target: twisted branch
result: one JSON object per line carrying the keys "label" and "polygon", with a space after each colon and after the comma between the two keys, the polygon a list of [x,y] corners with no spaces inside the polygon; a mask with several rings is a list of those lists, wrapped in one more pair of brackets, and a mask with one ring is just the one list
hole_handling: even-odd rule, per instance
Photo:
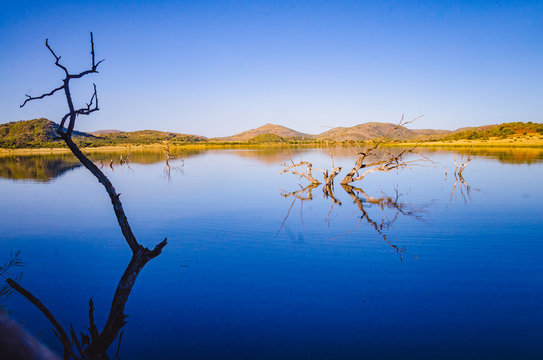
{"label": "twisted branch", "polygon": [[[418,144],[411,148],[402,150],[399,154],[395,155],[386,151],[381,160],[369,163],[365,163],[367,158],[375,154],[375,150],[385,141],[392,132],[402,127],[419,119],[421,116],[409,121],[404,121],[404,115],[402,115],[400,122],[389,130],[368,148],[360,152],[359,153],[354,166],[342,180],[340,184],[348,184],[355,181],[361,180],[370,173],[378,171],[384,172],[415,165],[425,161],[429,161],[429,159],[420,154],[416,153],[421,157],[419,159],[408,161],[403,161],[403,156],[409,153],[413,153]],[[368,169],[361,176],[358,172],[362,169]]]}

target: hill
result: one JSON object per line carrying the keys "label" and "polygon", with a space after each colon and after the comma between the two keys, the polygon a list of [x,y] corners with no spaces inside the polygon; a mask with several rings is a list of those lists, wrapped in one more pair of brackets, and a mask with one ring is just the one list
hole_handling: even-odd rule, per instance
{"label": "hill", "polygon": [[242,132],[238,134],[227,137],[214,138],[211,140],[222,141],[247,141],[256,137],[260,135],[267,134],[272,134],[280,137],[285,139],[294,138],[313,138],[313,135],[302,133],[280,125],[276,125],[268,123],[260,127],[246,131]]}
{"label": "hill", "polygon": [[[13,122],[4,124],[0,124],[0,148],[44,148],[65,147],[64,143],[58,136],[56,132],[59,125],[45,118]],[[77,145],[91,147],[124,144],[152,144],[159,143],[163,141],[169,141],[175,144],[180,143],[208,141],[205,137],[200,136],[151,130],[145,130],[130,132],[124,132],[117,130],[103,130],[92,133],[94,134],[75,131],[73,133],[73,138]]]}
{"label": "hill", "polygon": [[[63,146],[63,142],[58,136],[56,132],[59,125],[45,118],[31,120],[12,122],[4,124],[0,124],[0,148],[29,148],[52,147],[58,147]],[[93,135],[81,132],[74,131],[73,136],[74,140],[89,140],[95,137]]]}
{"label": "hill", "polygon": [[478,140],[499,139],[503,139],[514,136],[539,135],[543,135],[543,124],[530,122],[526,123],[518,122],[512,122],[510,123],[504,123],[497,125],[492,125],[470,128],[462,128],[449,135],[440,138],[439,140],[445,141],[454,140]]}
{"label": "hill", "polygon": [[[228,137],[208,139],[202,136],[152,130],[146,130],[127,132],[116,130],[100,130],[91,134],[87,133],[74,131],[73,138],[79,146],[88,147],[123,145],[129,144],[140,145],[158,144],[166,141],[174,145],[202,142],[215,141],[258,143],[287,142],[294,140],[317,141],[365,141],[381,137],[397,125],[390,123],[369,122],[350,127],[337,127],[317,135],[305,134],[283,126],[269,124]],[[401,126],[387,136],[391,139],[397,141],[411,141],[416,140],[438,142],[485,140],[506,139],[522,143],[524,138],[534,140],[543,139],[543,124],[530,122],[526,123],[515,122],[493,125],[460,128],[454,131],[446,130],[422,129],[409,129]],[[64,143],[57,135],[58,124],[44,118],[0,124],[0,148],[42,148],[65,147]]]}
{"label": "hill", "polygon": [[[316,136],[318,139],[338,141],[363,141],[381,137],[397,125],[390,123],[369,122],[351,127],[337,127]],[[411,130],[402,126],[388,135],[389,138],[397,140],[407,140],[433,133],[440,132],[440,130]]]}
{"label": "hill", "polygon": [[93,135],[97,136],[107,134],[116,133],[120,133],[124,131],[113,129],[106,129],[102,130],[98,130],[90,133]]}

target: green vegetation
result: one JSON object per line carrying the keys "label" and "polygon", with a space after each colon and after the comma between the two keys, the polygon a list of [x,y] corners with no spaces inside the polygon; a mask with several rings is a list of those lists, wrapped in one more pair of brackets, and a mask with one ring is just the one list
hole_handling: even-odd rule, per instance
{"label": "green vegetation", "polygon": [[[64,143],[58,136],[56,132],[58,125],[51,121],[44,118],[0,124],[0,148],[10,149],[31,148],[62,148],[66,147]],[[147,145],[160,143],[166,141],[174,145],[206,141],[208,140],[199,136],[148,130],[131,132],[118,132],[96,135],[74,131],[73,138],[79,147],[91,147],[125,145]]]}
{"label": "green vegetation", "polygon": [[0,157],[0,178],[6,178],[20,180],[26,180],[30,179],[42,182],[46,182],[74,168],[81,166],[78,160],[71,154],[59,154],[57,155],[23,156],[12,156]]}
{"label": "green vegetation", "polygon": [[278,135],[270,133],[265,133],[267,134],[261,134],[254,137],[248,140],[249,143],[274,143],[283,142],[286,140],[285,139]]}
{"label": "green vegetation", "polygon": [[93,146],[104,146],[125,144],[144,145],[154,144],[166,141],[173,145],[177,145],[186,143],[203,142],[208,140],[206,138],[194,135],[190,135],[175,133],[150,130],[140,130],[142,131],[126,132],[119,132],[103,134],[95,137],[92,141]]}
{"label": "green vegetation", "polygon": [[[374,122],[349,128],[339,128],[346,136],[328,138],[320,136],[313,137],[299,136],[299,133],[287,128],[269,124],[254,130],[243,132],[244,136],[236,135],[231,137],[209,139],[200,136],[151,130],[145,130],[130,132],[114,131],[92,134],[74,131],[73,138],[78,146],[87,148],[125,146],[147,146],[168,144],[172,146],[195,146],[199,147],[234,146],[256,146],[271,144],[275,146],[334,145],[351,146],[355,143],[360,144],[379,137],[382,131],[376,131],[391,124],[383,124],[379,127]],[[410,134],[389,139],[385,142],[390,145],[399,145],[411,142],[423,141],[424,146],[445,144],[478,143],[482,145],[529,146],[541,146],[543,138],[543,124],[533,123],[512,122],[503,124],[461,129],[451,133],[439,134],[437,130],[426,129],[413,131],[405,129]],[[56,134],[57,124],[41,117],[40,119],[0,124],[0,149],[9,149],[66,148],[65,144]],[[365,129],[364,137],[357,133],[350,134],[350,130],[359,132]],[[417,131],[421,134],[414,137],[412,133]]]}
{"label": "green vegetation", "polygon": [[477,128],[460,131],[454,133],[437,139],[442,141],[457,140],[487,140],[491,138],[504,139],[513,136],[525,136],[529,134],[536,134],[543,135],[543,124],[530,122],[526,123],[518,122],[513,122],[511,123],[505,123],[488,127]]}
{"label": "green vegetation", "polygon": [[[0,148],[14,149],[19,148],[51,148],[64,147],[64,144],[55,132],[59,125],[44,118],[40,118],[32,120],[13,122],[4,124],[0,124]],[[93,136],[85,133],[74,131],[74,139],[86,143],[90,143]]]}

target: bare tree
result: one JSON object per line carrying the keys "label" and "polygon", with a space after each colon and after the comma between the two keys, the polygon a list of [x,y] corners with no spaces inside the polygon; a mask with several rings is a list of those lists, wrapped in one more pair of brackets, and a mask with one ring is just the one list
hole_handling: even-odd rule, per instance
{"label": "bare tree", "polygon": [[[458,161],[454,153],[453,158],[455,164],[455,168],[454,172],[455,182],[451,193],[450,200],[452,200],[454,196],[457,186],[458,181],[460,181],[460,192],[465,203],[467,202],[466,195],[471,203],[471,191],[472,189],[463,176],[463,172],[469,162],[473,160],[470,155],[471,149],[470,150],[465,158],[463,154]],[[479,191],[478,188],[474,190]]]}
{"label": "bare tree", "polygon": [[[295,165],[291,158],[292,165],[288,166],[284,163],[282,164],[285,168],[280,171],[280,174],[287,172],[304,178],[308,180],[313,184],[318,185],[322,183],[314,177],[312,173],[313,169],[313,164],[309,162],[305,161],[301,161]],[[298,167],[304,167],[305,165],[306,169],[298,170]],[[319,168],[314,170],[320,170]]]}
{"label": "bare tree", "polygon": [[[93,92],[89,102],[83,107],[76,109],[70,90],[70,81],[82,78],[88,75],[98,73],[98,67],[104,60],[96,61],[92,31],[90,35],[91,51],[91,63],[90,68],[78,73],[70,73],[66,66],[60,64],[61,57],[57,56],[46,39],[45,45],[55,59],[55,65],[62,70],[65,76],[60,86],[47,93],[35,97],[28,95],[20,107],[25,106],[29,101],[41,99],[51,96],[60,91],[64,91],[69,111],[62,119],[58,128],[57,132],[77,159],[91,172],[104,187],[110,198],[116,218],[126,242],[132,251],[132,258],[117,287],[112,303],[110,313],[102,332],[98,331],[94,322],[92,301],[90,305],[89,315],[90,319],[90,336],[82,335],[80,340],[73,329],[70,330],[71,337],[66,332],[42,303],[13,279],[7,279],[8,284],[31,302],[53,323],[57,334],[64,347],[64,358],[85,359],[107,359],[106,351],[118,335],[125,322],[124,308],[139,273],[150,260],[159,255],[167,242],[167,238],[157,244],[152,250],[145,247],[138,242],[132,231],[120,200],[120,195],[106,176],[79,148],[72,139],[72,135],[77,117],[81,115],[88,115],[99,110],[98,96],[96,85],[93,83]],[[79,356],[73,349],[75,345]]]}
{"label": "bare tree", "polygon": [[[388,138],[391,133],[407,124],[414,122],[418,117],[410,121],[405,121],[403,114],[400,122],[396,125],[389,129],[386,133],[364,150],[359,152],[357,158],[353,167],[342,180],[340,184],[348,184],[363,179],[369,174],[373,172],[386,172],[394,170],[418,165],[431,160],[423,155],[415,152],[418,144],[395,153],[391,151],[384,151],[382,156],[377,159],[372,161],[377,155],[377,150]],[[330,150],[330,155],[332,163],[332,169],[321,169],[313,168],[313,164],[308,161],[302,161],[295,163],[290,157],[291,165],[285,163],[281,164],[284,168],[280,170],[279,174],[286,173],[290,173],[304,178],[308,180],[313,184],[319,185],[321,182],[314,177],[312,171],[316,170],[322,172],[324,184],[323,190],[326,194],[331,192],[324,187],[333,186],[334,179],[341,171],[342,167],[335,167],[333,157]],[[404,159],[405,156],[414,153],[418,155],[416,159],[408,160]],[[360,173],[363,168],[364,172]]]}
{"label": "bare tree", "polygon": [[[404,156],[410,153],[414,153],[414,150],[417,148],[418,144],[410,148],[404,149],[397,154],[387,151],[376,161],[366,162],[369,159],[374,156],[376,151],[388,137],[392,132],[404,126],[417,120],[420,116],[410,121],[404,121],[404,115],[403,114],[400,122],[389,130],[369,147],[359,153],[354,166],[341,181],[341,184],[348,184],[363,179],[369,174],[377,171],[382,172],[386,172],[397,169],[403,168],[407,168],[414,165],[420,165],[420,162],[429,161],[429,159],[417,153],[419,157],[412,160],[405,160]],[[362,174],[358,173],[361,169],[365,169]]]}

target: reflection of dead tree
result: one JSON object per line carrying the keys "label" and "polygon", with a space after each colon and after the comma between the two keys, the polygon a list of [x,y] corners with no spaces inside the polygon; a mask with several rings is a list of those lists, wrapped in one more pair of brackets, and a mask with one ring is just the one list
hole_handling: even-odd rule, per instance
{"label": "reflection of dead tree", "polygon": [[285,197],[283,198],[293,197],[293,200],[285,217],[277,233],[281,231],[285,223],[288,218],[294,204],[297,199],[300,200],[300,216],[303,224],[303,217],[302,213],[303,201],[313,200],[312,194],[312,190],[319,186],[316,184],[312,183],[304,188],[302,188],[300,184],[300,190],[289,192],[282,191],[281,196]]}
{"label": "reflection of dead tree", "polygon": [[[359,153],[354,166],[342,180],[340,184],[348,184],[356,181],[361,180],[369,174],[376,171],[385,172],[402,168],[408,168],[411,166],[420,165],[420,162],[429,161],[429,159],[417,153],[419,158],[412,160],[406,161],[403,157],[408,154],[413,153],[417,145],[410,148],[403,149],[400,153],[396,154],[386,151],[380,160],[372,161],[374,162],[365,163],[369,158],[375,155],[375,152],[379,147],[388,137],[392,132],[417,119],[409,121],[404,121],[404,116],[402,115],[400,122],[396,125],[388,130],[381,138],[374,142],[372,146]],[[361,174],[358,172],[362,169],[366,170]]]}
{"label": "reflection of dead tree", "polygon": [[[350,185],[343,184],[342,186],[346,192],[350,195],[356,205],[361,212],[360,220],[364,219],[368,224],[372,226],[375,230],[391,248],[393,248],[399,256],[401,261],[403,261],[402,254],[406,254],[406,248],[397,246],[390,241],[384,230],[389,229],[398,218],[399,215],[410,216],[420,221],[421,217],[419,214],[420,211],[411,209],[404,203],[399,201],[399,195],[396,188],[395,197],[389,197],[383,194],[383,196],[379,198],[372,197],[366,194],[362,189],[354,187]],[[379,224],[371,218],[364,207],[364,203],[368,203],[376,205],[380,207],[383,213],[383,218]],[[385,209],[391,209],[395,211],[393,218],[389,219],[385,212]]]}
{"label": "reflection of dead tree", "polygon": [[[64,358],[100,359],[107,358],[106,351],[118,335],[125,322],[124,307],[138,275],[141,270],[150,260],[159,255],[167,242],[166,238],[151,250],[141,245],[136,239],[129,224],[118,194],[110,181],[100,169],[88,158],[81,151],[72,139],[72,133],[75,126],[76,118],[81,115],[88,115],[99,110],[96,85],[93,85],[94,90],[89,102],[86,106],[79,109],[75,108],[70,89],[70,81],[81,78],[89,74],[98,73],[97,69],[103,60],[96,62],[95,57],[93,37],[91,32],[91,65],[90,69],[74,74],[70,73],[66,67],[60,63],[61,57],[56,55],[50,46],[47,39],[45,44],[55,59],[55,65],[65,73],[63,84],[50,92],[36,97],[27,96],[21,107],[25,106],[29,101],[51,96],[62,89],[65,95],[69,111],[62,119],[58,128],[57,132],[75,156],[97,179],[104,187],[109,196],[119,225],[126,242],[132,251],[132,258],[116,289],[108,319],[102,333],[98,332],[92,316],[92,305],[90,313],[91,322],[90,336],[82,335],[80,341],[72,328],[71,337],[57,324],[53,321],[54,317],[48,315],[37,299],[13,280],[8,281],[9,285],[24,296],[43,312],[55,326],[60,339],[64,346]],[[74,344],[80,356],[78,356],[73,349]]]}
{"label": "reflection of dead tree", "polygon": [[[162,147],[162,148],[164,155],[165,162],[164,175],[168,181],[169,182],[171,182],[171,172],[172,168],[170,165],[169,161],[172,159],[176,158],[176,156],[172,155],[170,151],[170,145],[169,143]],[[185,160],[181,159],[181,166],[175,167],[172,169],[180,171],[182,174],[184,171],[184,161]]]}
{"label": "reflection of dead tree", "polygon": [[120,345],[120,336],[122,336],[122,329],[126,323],[124,309],[132,288],[139,273],[146,263],[136,256],[133,257],[120,280],[111,305],[109,316],[102,331],[99,333],[94,317],[94,307],[92,297],[89,302],[89,334],[81,333],[78,338],[71,324],[69,333],[65,330],[47,307],[35,296],[16,281],[8,278],[6,281],[10,287],[22,295],[44,314],[55,328],[55,334],[63,345],[64,349],[64,359],[108,359],[106,352],[118,336]]}
{"label": "reflection of dead tree", "polygon": [[332,182],[331,184],[327,184],[323,186],[323,190],[324,196],[325,198],[329,198],[332,200],[330,206],[330,208],[328,214],[326,218],[326,222],[328,223],[328,226],[330,226],[330,218],[333,208],[334,204],[336,204],[341,207],[342,203],[334,196],[334,187]]}

